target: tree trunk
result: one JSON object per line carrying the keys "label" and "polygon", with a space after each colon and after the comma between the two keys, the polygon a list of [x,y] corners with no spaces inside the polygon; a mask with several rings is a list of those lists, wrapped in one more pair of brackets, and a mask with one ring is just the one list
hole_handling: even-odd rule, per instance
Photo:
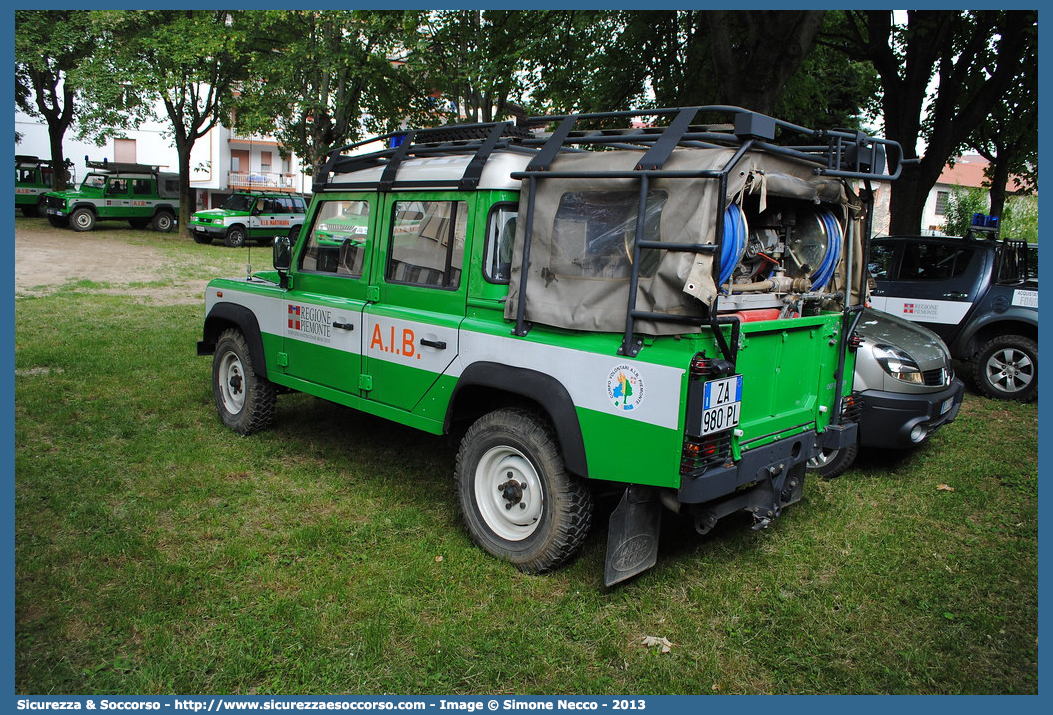
{"label": "tree trunk", "polygon": [[892,182],[889,207],[890,214],[889,235],[915,235],[919,233],[924,214],[924,208],[928,190],[931,184],[925,184],[917,166],[905,166],[898,181]]}
{"label": "tree trunk", "polygon": [[62,144],[65,131],[65,127],[58,124],[49,122],[48,126],[50,145],[51,157],[53,169],[52,174],[52,191],[62,191],[68,187],[68,182],[66,181],[65,158]]}
{"label": "tree trunk", "polygon": [[999,153],[991,164],[990,211],[990,215],[1001,217],[1004,210],[1006,195],[1006,186],[1009,180],[1009,162],[1001,158],[1004,153],[1000,148]]}
{"label": "tree trunk", "polygon": [[192,213],[189,182],[190,172],[190,157],[192,146],[192,142],[186,139],[182,139],[177,136],[176,140],[178,160],[179,186],[179,209],[178,216],[179,236],[190,238],[189,220]]}

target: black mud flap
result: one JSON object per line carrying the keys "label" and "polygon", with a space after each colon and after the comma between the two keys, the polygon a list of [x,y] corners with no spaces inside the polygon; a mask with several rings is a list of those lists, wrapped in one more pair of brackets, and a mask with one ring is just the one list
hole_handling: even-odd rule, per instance
{"label": "black mud flap", "polygon": [[609,522],[608,541],[605,568],[605,585],[609,587],[638,574],[654,566],[657,560],[658,544],[662,507],[651,488],[638,486],[628,486],[617,508],[612,512]]}

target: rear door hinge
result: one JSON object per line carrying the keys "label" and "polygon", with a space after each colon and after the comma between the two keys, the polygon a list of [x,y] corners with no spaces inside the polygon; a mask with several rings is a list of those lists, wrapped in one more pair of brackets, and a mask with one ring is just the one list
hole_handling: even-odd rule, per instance
{"label": "rear door hinge", "polygon": [[380,302],[380,287],[377,285],[371,285],[366,287],[366,300],[370,302]]}
{"label": "rear door hinge", "polygon": [[359,388],[364,391],[369,391],[373,389],[373,376],[366,374],[360,374],[359,384]]}
{"label": "rear door hinge", "polygon": [[277,355],[277,362],[278,366],[283,367],[287,367],[289,363],[288,354],[284,352],[278,352]]}

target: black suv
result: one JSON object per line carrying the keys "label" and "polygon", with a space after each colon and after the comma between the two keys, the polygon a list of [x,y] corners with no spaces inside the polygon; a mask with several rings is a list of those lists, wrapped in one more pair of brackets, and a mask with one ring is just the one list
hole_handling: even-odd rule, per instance
{"label": "black suv", "polygon": [[1038,397],[1038,278],[1037,244],[997,238],[997,228],[974,226],[965,237],[900,236],[875,238],[871,245],[869,269],[877,287],[872,290],[872,307],[918,322],[937,333],[949,347],[953,357],[972,364],[972,373],[978,388],[989,397],[1027,402]]}

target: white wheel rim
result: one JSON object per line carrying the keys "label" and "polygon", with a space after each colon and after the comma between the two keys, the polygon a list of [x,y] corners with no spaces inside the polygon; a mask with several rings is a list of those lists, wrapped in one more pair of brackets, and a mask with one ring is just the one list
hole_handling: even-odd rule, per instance
{"label": "white wheel rim", "polygon": [[77,214],[76,218],[76,222],[79,227],[85,228],[91,225],[91,219],[89,214],[83,212]]}
{"label": "white wheel rim", "polygon": [[509,446],[498,446],[487,451],[480,460],[475,471],[474,489],[477,508],[486,525],[500,538],[510,541],[520,541],[529,537],[537,530],[544,507],[544,496],[539,476],[530,461],[523,453]]}
{"label": "white wheel rim", "polygon": [[821,449],[815,456],[809,460],[809,467],[814,468],[820,468],[828,465],[837,454],[839,450],[829,449]]}
{"label": "white wheel rim", "polygon": [[246,382],[242,362],[234,352],[227,352],[223,357],[220,363],[218,374],[220,397],[224,407],[230,414],[237,414],[243,409],[245,402],[245,396]]}
{"label": "white wheel rim", "polygon": [[1018,392],[1028,387],[1034,376],[1034,364],[1028,355],[1023,351],[1013,348],[1004,348],[995,352],[987,361],[986,370],[988,380],[996,389],[1009,393]]}

